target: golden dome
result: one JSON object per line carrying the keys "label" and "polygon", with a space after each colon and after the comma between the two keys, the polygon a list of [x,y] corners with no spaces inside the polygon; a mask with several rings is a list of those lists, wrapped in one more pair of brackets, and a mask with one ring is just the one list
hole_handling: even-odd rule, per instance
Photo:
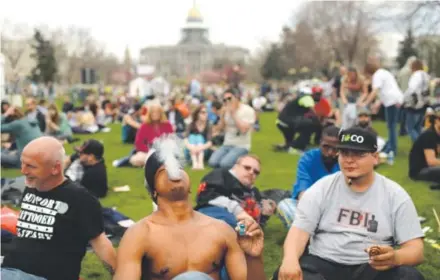
{"label": "golden dome", "polygon": [[197,20],[201,20],[203,19],[201,14],[199,10],[197,8],[195,4],[195,2],[193,6],[189,11],[187,17],[188,19]]}

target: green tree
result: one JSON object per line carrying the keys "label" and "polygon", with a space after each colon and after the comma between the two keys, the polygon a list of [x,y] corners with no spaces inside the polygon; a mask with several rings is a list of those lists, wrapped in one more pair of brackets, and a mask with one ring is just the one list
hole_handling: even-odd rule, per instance
{"label": "green tree", "polygon": [[53,82],[57,73],[57,65],[54,48],[52,44],[49,40],[46,40],[40,31],[36,29],[33,38],[35,42],[33,45],[34,52],[32,56],[36,61],[36,66],[32,70],[31,75],[31,79],[36,82],[43,82],[47,84],[49,82]]}
{"label": "green tree", "polygon": [[396,61],[399,67],[400,68],[401,68],[405,65],[408,58],[412,56],[417,56],[417,52],[414,45],[415,45],[415,39],[412,32],[412,27],[408,28],[407,33],[405,37],[399,44],[399,52]]}
{"label": "green tree", "polygon": [[266,57],[265,61],[260,70],[262,76],[266,79],[273,79],[280,80],[286,76],[286,70],[283,64],[282,59],[282,49],[276,44],[272,44],[272,45]]}

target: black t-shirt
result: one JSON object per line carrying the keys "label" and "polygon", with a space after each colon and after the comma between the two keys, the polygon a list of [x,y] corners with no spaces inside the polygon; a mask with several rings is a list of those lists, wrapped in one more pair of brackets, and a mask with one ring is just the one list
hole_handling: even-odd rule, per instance
{"label": "black t-shirt", "polygon": [[419,136],[414,143],[410,152],[409,159],[409,177],[413,178],[417,176],[422,169],[428,167],[428,165],[424,154],[424,150],[429,149],[434,150],[437,158],[438,156],[437,149],[437,145],[440,145],[440,137],[434,129],[428,129]]}
{"label": "black t-shirt", "polygon": [[13,241],[12,251],[6,255],[2,266],[19,269],[25,272],[51,280],[78,280],[81,266],[81,262],[85,254],[88,242],[97,237],[104,231],[100,203],[83,187],[67,179],[59,186],[48,192],[40,192],[34,188],[25,188],[21,204],[21,210],[17,225],[17,237]]}
{"label": "black t-shirt", "polygon": [[85,187],[88,190],[95,196],[99,198],[102,198],[106,196],[108,189],[106,167],[103,160],[102,160],[97,163],[93,165],[88,166],[83,164],[84,172],[83,176],[81,180],[81,185]]}

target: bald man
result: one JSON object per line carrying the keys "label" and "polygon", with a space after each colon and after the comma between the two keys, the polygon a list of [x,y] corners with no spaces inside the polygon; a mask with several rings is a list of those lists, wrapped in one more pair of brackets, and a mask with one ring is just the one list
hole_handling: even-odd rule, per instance
{"label": "bald man", "polygon": [[81,262],[85,254],[87,244],[90,243],[98,257],[113,271],[116,261],[116,253],[111,243],[104,233],[100,202],[83,187],[71,181],[64,176],[63,169],[64,149],[57,139],[50,137],[41,137],[32,141],[25,147],[21,156],[21,171],[25,177],[26,186],[21,203],[21,210],[17,225],[17,237],[13,241],[14,250],[6,256],[2,265],[1,273],[2,279],[40,279],[54,280],[58,279],[71,280],[77,280],[80,274]]}

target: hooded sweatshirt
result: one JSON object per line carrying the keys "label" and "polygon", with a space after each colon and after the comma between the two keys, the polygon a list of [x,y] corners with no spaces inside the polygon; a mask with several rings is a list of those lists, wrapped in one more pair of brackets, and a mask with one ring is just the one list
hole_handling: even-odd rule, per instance
{"label": "hooded sweatshirt", "polygon": [[7,123],[5,123],[6,119],[3,115],[1,118],[1,133],[7,133],[11,134],[14,138],[16,143],[18,152],[21,154],[25,146],[31,141],[43,135],[42,134],[39,125],[38,120],[33,118],[29,120],[27,117]]}

